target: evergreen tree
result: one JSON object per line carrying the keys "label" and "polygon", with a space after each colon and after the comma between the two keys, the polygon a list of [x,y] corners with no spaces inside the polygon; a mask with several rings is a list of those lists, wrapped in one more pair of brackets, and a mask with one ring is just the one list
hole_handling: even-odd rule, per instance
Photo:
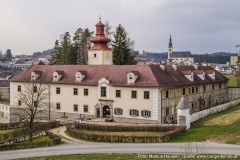
{"label": "evergreen tree", "polygon": [[7,49],[6,52],[6,56],[5,56],[7,60],[11,60],[12,58],[12,54],[10,49]]}
{"label": "evergreen tree", "polygon": [[52,65],[56,64],[59,65],[61,64],[61,52],[60,54],[61,50],[61,45],[60,47],[59,42],[57,39],[55,42],[55,46],[54,47],[52,56],[50,61],[49,64]]}
{"label": "evergreen tree", "polygon": [[91,33],[87,27],[81,34],[81,40],[80,55],[80,64],[87,65],[88,63],[88,49],[92,48],[91,47],[90,38],[92,38],[94,33],[93,30]]}
{"label": "evergreen tree", "polygon": [[129,45],[130,38],[128,37],[127,33],[123,27],[119,24],[119,25],[116,29],[116,33],[114,35],[114,41],[112,41],[113,53],[113,64],[118,65],[123,65],[136,64],[135,58],[131,53],[131,45]]}

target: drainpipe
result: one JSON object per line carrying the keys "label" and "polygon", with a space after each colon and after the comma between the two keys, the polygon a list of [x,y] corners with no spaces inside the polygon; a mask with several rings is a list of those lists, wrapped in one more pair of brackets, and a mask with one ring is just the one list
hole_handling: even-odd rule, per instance
{"label": "drainpipe", "polygon": [[49,100],[49,107],[48,105],[49,111],[49,122],[50,120],[50,111],[51,113],[50,108],[50,87],[49,83],[47,83],[48,87]]}

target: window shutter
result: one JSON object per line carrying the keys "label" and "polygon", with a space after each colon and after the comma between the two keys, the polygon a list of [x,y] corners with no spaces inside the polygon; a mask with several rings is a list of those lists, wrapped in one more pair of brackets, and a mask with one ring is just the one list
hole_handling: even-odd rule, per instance
{"label": "window shutter", "polygon": [[121,115],[123,115],[123,109],[119,110],[121,111]]}
{"label": "window shutter", "polygon": [[149,111],[149,117],[151,117],[151,111]]}
{"label": "window shutter", "polygon": [[137,117],[139,115],[138,112],[138,110],[136,110],[137,114]]}
{"label": "window shutter", "polygon": [[143,109],[141,112],[141,116],[145,115],[144,114],[143,111],[144,113]]}
{"label": "window shutter", "polygon": [[114,108],[114,114],[116,114],[116,108]]}
{"label": "window shutter", "polygon": [[131,110],[129,110],[129,115],[133,115],[131,113]]}

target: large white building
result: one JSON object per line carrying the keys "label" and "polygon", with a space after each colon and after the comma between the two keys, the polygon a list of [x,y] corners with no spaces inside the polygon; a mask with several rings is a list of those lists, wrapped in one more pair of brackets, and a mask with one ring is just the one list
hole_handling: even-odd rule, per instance
{"label": "large white building", "polygon": [[183,94],[189,104],[191,113],[199,111],[227,101],[226,92],[227,94],[227,81],[229,80],[209,66],[203,66],[153,65],[112,65],[112,50],[107,47],[109,40],[104,35],[104,25],[100,21],[96,26],[97,30],[96,35],[91,41],[95,45],[88,51],[88,61],[90,65],[33,65],[12,78],[10,84],[10,93],[11,101],[10,105],[16,107],[22,104],[18,97],[19,92],[24,92],[24,83],[34,82],[48,85],[47,93],[49,96],[48,103],[51,113],[51,118],[60,118],[64,112],[69,116],[87,116],[103,118],[110,118],[118,122],[131,122],[138,123],[154,121],[162,123],[177,123],[177,111],[176,107]]}

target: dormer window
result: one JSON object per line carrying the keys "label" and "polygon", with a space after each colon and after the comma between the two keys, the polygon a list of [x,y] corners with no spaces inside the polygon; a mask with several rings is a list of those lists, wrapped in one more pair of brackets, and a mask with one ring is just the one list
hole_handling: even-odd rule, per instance
{"label": "dormer window", "polygon": [[80,71],[76,72],[75,77],[75,81],[78,82],[82,82],[82,81],[86,75],[86,71],[82,71],[78,70]]}
{"label": "dormer window", "polygon": [[58,81],[63,77],[64,73],[63,71],[56,70],[53,74],[53,81]]}
{"label": "dormer window", "polygon": [[40,75],[41,75],[41,71],[35,70],[31,73],[31,80],[37,80]]}
{"label": "dormer window", "polygon": [[136,71],[132,71],[128,73],[127,76],[127,82],[130,83],[135,83],[135,82],[138,77],[138,72]]}

